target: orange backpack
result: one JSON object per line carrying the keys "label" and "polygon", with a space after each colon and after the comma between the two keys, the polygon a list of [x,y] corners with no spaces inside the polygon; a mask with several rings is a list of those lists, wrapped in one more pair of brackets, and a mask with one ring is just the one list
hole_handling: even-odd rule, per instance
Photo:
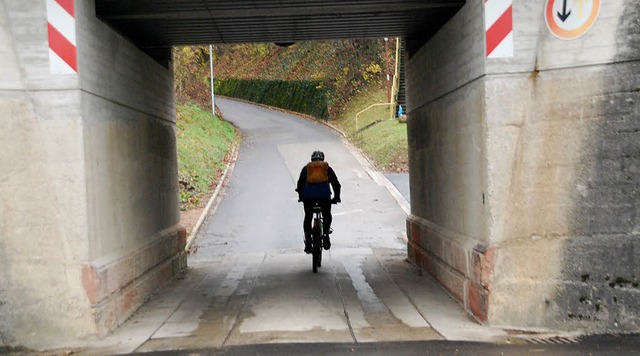
{"label": "orange backpack", "polygon": [[319,183],[328,182],[329,179],[328,174],[328,163],[321,161],[313,161],[307,164],[307,178],[306,183]]}

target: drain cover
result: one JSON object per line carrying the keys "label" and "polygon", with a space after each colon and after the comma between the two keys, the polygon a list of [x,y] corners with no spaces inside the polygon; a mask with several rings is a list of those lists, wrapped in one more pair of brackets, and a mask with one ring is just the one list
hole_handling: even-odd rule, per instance
{"label": "drain cover", "polygon": [[525,341],[534,344],[542,344],[546,345],[559,344],[576,344],[580,342],[580,337],[576,336],[556,336],[552,337],[545,337],[523,338]]}

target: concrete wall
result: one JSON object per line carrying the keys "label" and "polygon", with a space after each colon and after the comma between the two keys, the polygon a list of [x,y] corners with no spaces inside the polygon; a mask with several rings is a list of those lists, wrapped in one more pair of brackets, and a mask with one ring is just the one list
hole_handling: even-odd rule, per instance
{"label": "concrete wall", "polygon": [[[422,78],[408,83],[410,150],[412,204],[419,201],[408,221],[410,255],[419,264],[431,271],[479,319],[493,325],[574,328],[601,330],[637,330],[640,326],[640,272],[640,257],[637,244],[640,227],[640,174],[640,131],[638,59],[639,5],[621,2],[603,2],[599,18],[588,34],[570,41],[557,40],[547,29],[543,17],[545,1],[514,2],[515,58],[485,61],[483,47],[467,46],[463,61],[478,61],[483,73],[467,75],[468,81],[460,80],[461,73],[468,73],[456,47],[447,51],[437,50],[453,36],[472,36],[484,46],[481,5],[471,2],[431,41],[409,60],[408,77],[417,72]],[[465,226],[471,215],[476,219],[475,229]],[[421,93],[441,91],[430,99]],[[450,63],[439,70],[433,63]],[[479,159],[472,165],[464,161],[468,159]]]}
{"label": "concrete wall", "polygon": [[145,299],[159,285],[173,276],[186,265],[184,246],[186,237],[184,228],[179,224],[179,211],[173,79],[172,70],[157,63],[95,17],[95,1],[76,2],[78,14],[78,48],[86,182],[87,186],[87,216],[89,248],[89,259],[83,266],[83,282],[97,323],[99,335],[120,325]]}
{"label": "concrete wall", "polygon": [[79,11],[85,15],[80,17],[78,23],[80,77],[85,155],[89,200],[89,217],[91,249],[90,254],[93,259],[114,253],[119,254],[125,249],[147,244],[158,230],[174,227],[179,221],[179,211],[176,157],[175,113],[172,70],[163,67],[113,31],[107,25],[95,18],[94,1],[78,2]]}
{"label": "concrete wall", "polygon": [[482,249],[489,244],[486,169],[484,158],[486,147],[485,97],[484,74],[485,70],[482,1],[469,1],[441,31],[419,51],[410,57],[407,63],[407,96],[411,200],[411,214],[408,220],[409,256],[438,279],[458,300],[466,300],[471,281],[470,252],[477,246]]}
{"label": "concrete wall", "polygon": [[179,221],[172,72],[152,60],[95,18],[93,1],[76,1],[79,75],[50,75],[47,36],[46,2],[37,0],[16,1],[6,0],[0,3],[0,139],[3,145],[0,163],[0,344],[18,344],[35,347],[51,347],[73,339],[103,334],[125,320],[150,293],[184,266],[185,258],[183,251],[185,235]]}
{"label": "concrete wall", "polygon": [[45,2],[40,1],[3,1],[0,7],[0,141],[3,145],[0,162],[0,342],[30,344],[37,338],[45,342],[54,342],[70,332],[79,335],[95,331],[87,299],[82,286],[80,264],[88,259],[89,243],[87,239],[88,227],[86,216],[87,200],[85,177],[82,118],[80,104],[79,79],[74,76],[50,76],[49,71]]}

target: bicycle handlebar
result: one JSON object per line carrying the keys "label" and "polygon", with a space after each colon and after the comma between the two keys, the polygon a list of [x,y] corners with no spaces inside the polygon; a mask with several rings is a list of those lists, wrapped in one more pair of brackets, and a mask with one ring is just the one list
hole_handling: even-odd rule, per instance
{"label": "bicycle handlebar", "polygon": [[[335,201],[337,202],[331,201],[332,206],[333,205],[336,205],[341,202],[339,202]],[[298,198],[298,202],[304,202],[303,200],[299,199]]]}

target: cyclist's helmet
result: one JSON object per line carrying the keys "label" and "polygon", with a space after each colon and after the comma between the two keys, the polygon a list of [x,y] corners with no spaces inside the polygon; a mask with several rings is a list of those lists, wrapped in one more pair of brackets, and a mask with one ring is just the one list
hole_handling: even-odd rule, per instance
{"label": "cyclist's helmet", "polygon": [[324,159],[325,157],[323,152],[321,151],[314,151],[311,157],[311,161],[324,161]]}

